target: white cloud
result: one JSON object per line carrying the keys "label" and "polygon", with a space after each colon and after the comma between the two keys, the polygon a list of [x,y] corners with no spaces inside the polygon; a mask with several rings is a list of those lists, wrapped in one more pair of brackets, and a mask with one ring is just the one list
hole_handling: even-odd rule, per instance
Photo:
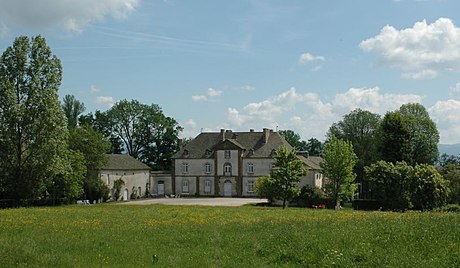
{"label": "white cloud", "polygon": [[309,92],[305,93],[301,93],[294,88],[292,88],[280,94],[259,102],[249,103],[241,109],[233,108],[228,108],[227,117],[230,127],[236,128],[241,130],[254,129],[260,129],[268,127],[293,130],[300,134],[304,139],[315,137],[319,139],[324,139],[327,131],[332,124],[341,120],[344,115],[357,108],[368,110],[375,113],[382,114],[390,110],[397,110],[403,103],[422,102],[423,96],[411,94],[397,94],[381,93],[378,87],[373,88],[351,88],[345,92],[336,95],[328,102],[323,101],[318,94]]}
{"label": "white cloud", "polygon": [[100,92],[100,89],[95,86],[96,85],[91,85],[90,87],[90,91],[91,93],[95,93]]}
{"label": "white cloud", "polygon": [[454,100],[447,100],[445,101],[438,101],[435,105],[428,109],[430,115],[437,125],[438,129],[440,133],[440,143],[450,144],[451,143],[459,143],[460,131],[460,101]]}
{"label": "white cloud", "polygon": [[194,129],[197,127],[197,123],[192,119],[188,119],[190,120],[187,120],[185,124],[186,124],[186,126],[191,128]]}
{"label": "white cloud", "polygon": [[115,103],[113,97],[109,96],[100,96],[96,97],[96,102],[97,104],[106,105],[104,106],[112,107]]}
{"label": "white cloud", "polygon": [[67,31],[74,32],[81,32],[87,26],[92,23],[104,20],[107,16],[116,19],[123,19],[136,9],[141,0],[77,0],[48,0],[32,1],[18,0],[14,1],[8,0],[0,0],[0,17],[3,23],[12,23],[20,25],[27,28],[40,29],[61,28]]}
{"label": "white cloud", "polygon": [[453,97],[459,97],[460,95],[460,82],[459,82],[453,87],[451,87],[450,92],[450,96]]}
{"label": "white cloud", "polygon": [[318,61],[325,61],[325,57],[323,56],[316,56],[309,53],[305,53],[301,54],[298,60],[299,63],[302,64],[309,62]]}
{"label": "white cloud", "polygon": [[218,89],[210,88],[209,87],[205,95],[194,95],[192,96],[192,100],[196,102],[201,101],[210,101],[214,100],[223,93],[223,91]]}
{"label": "white cloud", "polygon": [[447,71],[460,71],[460,28],[456,27],[450,18],[440,18],[430,25],[425,20],[415,23],[412,28],[398,30],[389,25],[383,27],[379,35],[363,41],[359,45],[362,50],[374,53],[378,56],[381,64],[403,70],[402,77],[410,79],[426,79],[436,77],[440,72]]}

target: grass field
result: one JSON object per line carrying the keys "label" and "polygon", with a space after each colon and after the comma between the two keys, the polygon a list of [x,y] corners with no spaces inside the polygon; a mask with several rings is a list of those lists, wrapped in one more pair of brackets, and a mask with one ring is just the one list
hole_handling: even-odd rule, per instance
{"label": "grass field", "polygon": [[293,208],[285,209],[248,206],[242,207],[185,207],[154,205],[149,206],[96,205],[92,206],[68,206],[48,208],[28,208],[0,210],[0,267],[147,267],[151,266],[166,267],[403,267],[460,267],[460,213],[422,213],[418,212],[398,213],[317,210]]}

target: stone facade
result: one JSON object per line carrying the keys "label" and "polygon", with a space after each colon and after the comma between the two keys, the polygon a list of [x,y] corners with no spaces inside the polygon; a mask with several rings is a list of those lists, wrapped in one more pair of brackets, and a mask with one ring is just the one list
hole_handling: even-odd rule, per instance
{"label": "stone facade", "polygon": [[[213,133],[201,133],[173,156],[172,181],[173,194],[181,196],[197,195],[201,196],[250,197],[255,196],[255,185],[259,177],[269,175],[274,165],[274,157],[276,150],[282,146],[291,151],[292,147],[278,133],[265,128],[262,132],[233,132],[229,130],[223,130]],[[307,176],[301,178],[300,186],[308,184],[314,186],[322,187],[322,176],[319,164],[322,158],[303,155],[297,155],[310,171]]]}
{"label": "stone facade", "polygon": [[114,187],[114,181],[121,178],[124,182],[120,195],[122,200],[130,200],[132,196],[135,198],[144,197],[146,194],[146,189],[150,189],[150,167],[128,155],[123,155],[111,154],[106,156],[109,158],[107,164],[99,171],[100,179],[110,188],[110,195],[112,199],[115,190]]}

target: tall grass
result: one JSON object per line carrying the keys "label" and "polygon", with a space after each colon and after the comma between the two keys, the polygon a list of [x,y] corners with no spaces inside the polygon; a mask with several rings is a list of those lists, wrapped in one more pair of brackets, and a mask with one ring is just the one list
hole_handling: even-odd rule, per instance
{"label": "tall grass", "polygon": [[70,206],[51,208],[28,208],[0,210],[0,267],[129,267],[133,266],[184,267],[385,267],[460,267],[460,213],[423,213],[412,212],[404,213],[315,210],[291,208],[287,209],[254,207],[184,207],[156,205],[144,206],[95,205],[91,206]]}

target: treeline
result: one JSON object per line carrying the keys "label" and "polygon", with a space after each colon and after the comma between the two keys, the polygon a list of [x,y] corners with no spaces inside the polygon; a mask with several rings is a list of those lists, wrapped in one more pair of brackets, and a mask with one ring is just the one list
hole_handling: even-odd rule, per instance
{"label": "treeline", "polygon": [[44,38],[40,36],[30,38],[22,36],[15,39],[13,45],[7,48],[0,58],[0,196],[3,206],[8,206],[8,200],[12,200],[15,205],[67,203],[79,198],[89,199],[91,202],[108,196],[109,190],[99,178],[98,171],[107,162],[106,153],[127,153],[156,169],[170,169],[170,157],[180,145],[181,141],[178,137],[182,129],[174,119],[164,115],[160,107],[156,104],[146,105],[134,100],[130,101],[122,100],[105,112],[98,111],[84,115],[85,106],[72,95],[65,96],[61,104],[58,93],[62,78],[62,68],[60,60],[52,53]]}
{"label": "treeline", "polygon": [[[342,120],[332,125],[327,134],[327,141],[334,137],[350,142],[357,157],[354,169],[356,176],[355,182],[358,187],[357,199],[373,199],[379,202],[381,208],[387,210],[403,210],[410,209],[427,210],[442,206],[448,202],[453,203],[459,201],[454,197],[458,195],[458,184],[460,180],[460,176],[446,176],[445,165],[440,163],[438,149],[439,133],[434,123],[423,105],[416,103],[403,104],[397,111],[389,111],[383,116],[363,110],[357,109],[344,116]],[[450,170],[460,169],[459,162],[455,162],[456,166],[449,166]]]}

